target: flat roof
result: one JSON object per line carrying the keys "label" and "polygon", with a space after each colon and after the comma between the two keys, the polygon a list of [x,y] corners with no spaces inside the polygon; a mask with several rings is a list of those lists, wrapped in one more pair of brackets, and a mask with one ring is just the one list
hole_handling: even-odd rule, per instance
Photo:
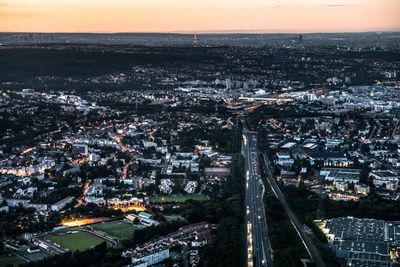
{"label": "flat roof", "polygon": [[289,142],[281,146],[281,148],[291,148],[297,144],[296,142]]}
{"label": "flat roof", "polygon": [[380,170],[382,171],[372,171],[371,173],[377,176],[386,177],[396,177],[399,176],[394,173],[390,171],[384,170]]}

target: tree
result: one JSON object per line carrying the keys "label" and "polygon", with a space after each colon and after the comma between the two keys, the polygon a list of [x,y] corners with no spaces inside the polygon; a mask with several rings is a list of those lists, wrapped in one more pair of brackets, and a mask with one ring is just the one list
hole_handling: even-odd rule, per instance
{"label": "tree", "polygon": [[364,143],[361,145],[361,152],[365,154],[370,153],[370,148],[368,144]]}

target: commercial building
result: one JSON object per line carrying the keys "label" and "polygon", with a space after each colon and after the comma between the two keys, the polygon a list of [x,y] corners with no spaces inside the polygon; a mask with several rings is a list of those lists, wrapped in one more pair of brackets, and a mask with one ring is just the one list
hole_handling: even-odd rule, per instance
{"label": "commercial building", "polygon": [[206,176],[210,176],[225,177],[230,175],[230,169],[228,168],[222,168],[213,167],[209,168],[205,168],[204,172]]}
{"label": "commercial building", "polygon": [[309,152],[309,157],[312,163],[319,161],[319,162],[323,162],[324,166],[341,167],[347,167],[352,164],[353,164],[353,161],[349,160],[346,155],[340,153],[334,152]]}
{"label": "commercial building", "polygon": [[88,145],[86,144],[73,144],[72,147],[72,152],[75,154],[79,154],[88,155]]}
{"label": "commercial building", "polygon": [[391,266],[390,257],[390,247],[400,245],[400,222],[393,222],[371,219],[361,219],[350,217],[343,217],[326,220],[320,227],[320,228],[327,238],[332,250],[338,258],[347,260],[347,266]]}
{"label": "commercial building", "polygon": [[336,168],[335,168],[322,168],[320,171],[320,175],[325,177],[325,181],[337,182],[341,182],[354,183],[354,184],[359,183],[361,170],[359,169]]}
{"label": "commercial building", "polygon": [[289,153],[285,153],[279,152],[277,154],[278,159],[276,160],[276,164],[280,165],[281,166],[287,166],[291,167],[294,163],[294,159],[291,157]]}

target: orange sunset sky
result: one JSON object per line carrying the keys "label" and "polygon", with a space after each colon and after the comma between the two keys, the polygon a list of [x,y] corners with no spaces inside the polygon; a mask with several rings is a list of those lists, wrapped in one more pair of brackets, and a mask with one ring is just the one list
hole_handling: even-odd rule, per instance
{"label": "orange sunset sky", "polygon": [[244,31],[267,32],[332,32],[345,31],[400,30],[400,0],[241,0],[135,0],[0,0],[0,32],[171,32]]}

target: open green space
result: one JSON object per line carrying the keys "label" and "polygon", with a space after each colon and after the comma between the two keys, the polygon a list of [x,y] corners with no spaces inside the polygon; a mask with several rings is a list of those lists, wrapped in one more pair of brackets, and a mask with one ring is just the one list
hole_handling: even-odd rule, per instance
{"label": "open green space", "polygon": [[103,232],[108,235],[120,239],[125,239],[132,238],[134,232],[137,228],[136,226],[128,222],[122,221],[123,220],[119,220],[117,221],[112,221],[95,224],[90,226],[91,227],[95,230]]}
{"label": "open green space", "polygon": [[192,194],[190,195],[178,195],[160,196],[152,197],[151,200],[152,203],[159,203],[176,202],[180,202],[180,203],[184,202],[188,200],[205,201],[209,200],[208,196],[201,194]]}
{"label": "open green space", "polygon": [[13,256],[2,255],[1,257],[0,255],[0,267],[3,267],[12,265],[16,267],[25,263],[27,263],[26,262],[18,257],[13,255]]}
{"label": "open green space", "polygon": [[46,238],[60,245],[65,248],[69,249],[71,251],[84,251],[95,246],[100,244],[105,241],[95,236],[88,233],[79,231],[79,232],[62,233],[58,233],[47,235]]}

